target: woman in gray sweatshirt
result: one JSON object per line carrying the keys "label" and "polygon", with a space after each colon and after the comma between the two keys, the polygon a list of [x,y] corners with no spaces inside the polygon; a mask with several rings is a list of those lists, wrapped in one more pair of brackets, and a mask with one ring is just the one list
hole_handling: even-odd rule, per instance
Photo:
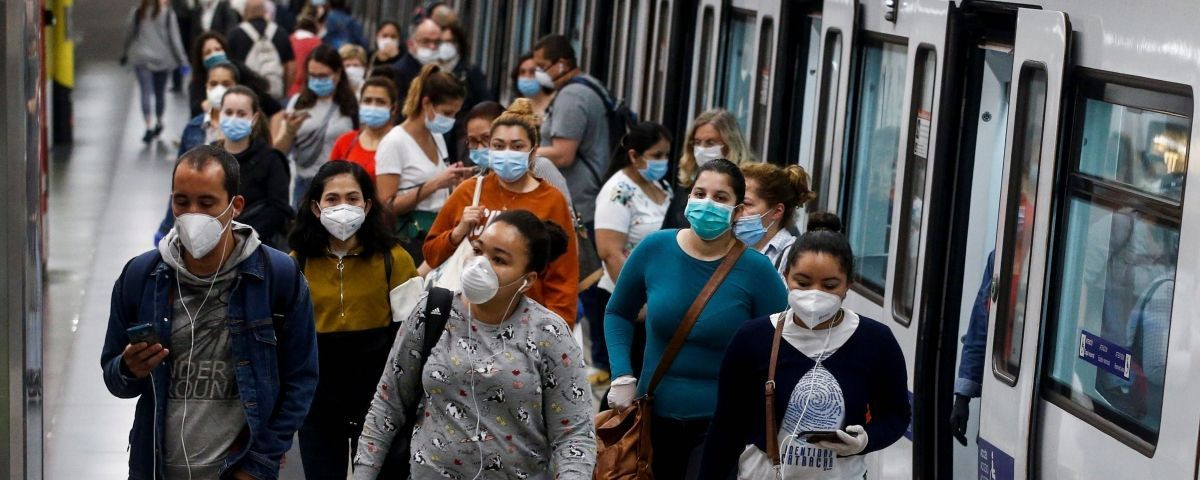
{"label": "woman in gray sweatshirt", "polygon": [[[183,48],[177,18],[168,0],[142,0],[140,5],[131,11],[121,63],[132,66],[138,81],[141,95],[141,106],[146,128],[143,142],[149,142],[161,132],[165,88],[168,74],[186,63],[186,55]],[[155,116],[151,117],[152,102]]]}
{"label": "woman in gray sweatshirt", "polygon": [[523,294],[549,262],[566,251],[566,233],[555,223],[541,220],[526,210],[511,210],[498,215],[473,245],[475,254],[464,266],[462,292],[456,292],[446,325],[422,370],[420,352],[424,334],[426,298],[422,298],[399,332],[367,416],[357,449],[353,479],[376,479],[392,446],[407,443],[396,434],[414,420],[409,459],[411,478],[502,478],[584,480],[592,478],[595,456],[592,399],[581,350],[563,319]]}

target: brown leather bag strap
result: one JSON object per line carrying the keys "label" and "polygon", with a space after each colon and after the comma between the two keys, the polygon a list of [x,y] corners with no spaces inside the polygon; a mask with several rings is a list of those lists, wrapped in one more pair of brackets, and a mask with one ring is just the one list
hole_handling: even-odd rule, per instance
{"label": "brown leather bag strap", "polygon": [[767,455],[773,466],[781,465],[778,439],[778,427],[775,416],[775,400],[776,387],[775,380],[777,363],[784,323],[787,319],[787,315],[780,315],[773,337],[767,379],[764,392],[765,402],[766,435],[765,442],[767,450]]}
{"label": "brown leather bag strap", "polygon": [[663,354],[655,371],[646,394],[649,395],[653,393],[681,349],[700,314],[716,290],[721,284],[746,249],[746,244],[736,239],[735,243],[689,308]]}

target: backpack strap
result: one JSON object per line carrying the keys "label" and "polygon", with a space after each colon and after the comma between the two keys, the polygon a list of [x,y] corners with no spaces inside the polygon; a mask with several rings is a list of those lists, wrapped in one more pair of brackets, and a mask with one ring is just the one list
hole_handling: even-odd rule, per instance
{"label": "backpack strap", "polygon": [[239,24],[239,28],[248,35],[251,41],[255,42],[259,41],[262,37],[256,29],[248,21]]}
{"label": "backpack strap", "polygon": [[453,292],[447,289],[433,286],[429,291],[424,311],[425,321],[423,343],[421,353],[421,362],[422,370],[432,350],[436,345],[445,329],[452,306]]}
{"label": "backpack strap", "polygon": [[[272,301],[272,321],[276,336],[280,337],[283,331],[281,325],[294,308],[300,285],[300,276],[298,262],[282,252],[264,245],[257,247],[263,258],[266,273],[265,277]],[[276,280],[290,278],[292,279],[290,288],[285,284],[281,284]]]}
{"label": "backpack strap", "polygon": [[269,41],[273,42],[274,37],[277,31],[277,25],[273,22],[269,22],[267,26],[263,35],[263,38]]}
{"label": "backpack strap", "polygon": [[576,76],[569,80],[566,85],[578,84],[586,87],[599,97],[604,105],[605,105],[606,113],[611,113],[615,111],[616,106],[615,102],[607,92],[600,86],[588,80],[582,76]]}
{"label": "backpack strap", "polygon": [[131,260],[127,266],[122,278],[122,304],[128,320],[136,322],[138,309],[141,304],[145,294],[145,289],[151,273],[161,260],[161,254],[157,249],[143,253]]}

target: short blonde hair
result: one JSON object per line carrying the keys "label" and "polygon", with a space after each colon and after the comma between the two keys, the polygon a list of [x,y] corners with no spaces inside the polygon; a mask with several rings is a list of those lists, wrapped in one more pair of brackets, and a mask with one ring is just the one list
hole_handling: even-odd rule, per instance
{"label": "short blonde hair", "polygon": [[680,186],[689,187],[693,184],[697,173],[698,166],[693,154],[695,132],[700,126],[707,125],[713,126],[721,137],[727,151],[725,158],[734,164],[739,166],[745,163],[756,161],[754,154],[750,151],[734,115],[723,109],[715,109],[700,114],[693,122],[686,133],[684,146],[679,165],[678,179]]}
{"label": "short blonde hair", "polygon": [[355,59],[359,60],[364,67],[368,64],[366,50],[362,47],[351,43],[347,43],[338,49],[339,56],[344,60]]}

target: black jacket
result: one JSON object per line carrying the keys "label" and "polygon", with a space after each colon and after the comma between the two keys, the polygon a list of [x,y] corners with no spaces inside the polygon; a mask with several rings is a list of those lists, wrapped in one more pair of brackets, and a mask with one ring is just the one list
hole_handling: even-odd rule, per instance
{"label": "black jacket", "polygon": [[260,239],[272,247],[286,249],[287,228],[294,215],[288,195],[290,175],[286,157],[281,152],[271,147],[264,139],[253,140],[245,151],[234,155],[240,165],[240,193],[245,199],[245,208],[236,220],[251,226],[259,233]]}
{"label": "black jacket", "polygon": [[[220,33],[227,38],[230,30],[236,27],[241,21],[241,16],[230,6],[228,1],[222,0],[217,3],[209,30]],[[206,31],[202,24],[202,15],[203,9],[198,3],[191,12],[192,31],[196,36]]]}

